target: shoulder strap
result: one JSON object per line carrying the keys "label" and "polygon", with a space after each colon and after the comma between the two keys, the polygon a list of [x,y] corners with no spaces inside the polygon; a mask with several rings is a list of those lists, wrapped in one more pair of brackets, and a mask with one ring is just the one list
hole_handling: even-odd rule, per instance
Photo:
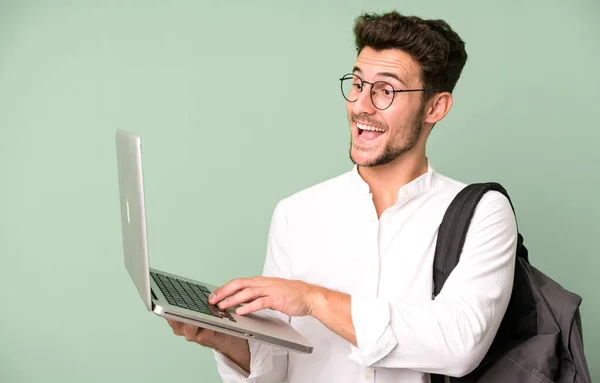
{"label": "shoulder strap", "polygon": [[[459,192],[449,206],[445,214],[439,229],[435,253],[434,262],[433,278],[434,282],[434,297],[438,295],[448,277],[458,263],[473,214],[481,198],[489,191],[494,190],[502,193],[509,201],[514,212],[514,208],[507,192],[500,184],[493,182],[477,183],[468,185]],[[522,241],[520,234],[519,236],[519,248]]]}

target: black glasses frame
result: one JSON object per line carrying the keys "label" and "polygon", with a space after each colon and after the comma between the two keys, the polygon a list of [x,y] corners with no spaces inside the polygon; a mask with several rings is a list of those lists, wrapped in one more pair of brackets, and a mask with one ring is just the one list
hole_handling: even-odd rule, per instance
{"label": "black glasses frame", "polygon": [[374,85],[378,83],[383,83],[389,85],[393,93],[389,105],[384,108],[378,108],[373,99],[373,91],[370,92],[370,99],[375,108],[379,110],[384,110],[390,107],[394,100],[396,93],[428,91],[439,92],[442,90],[433,88],[411,89],[395,89],[392,85],[385,81],[377,81],[373,83],[362,79],[361,77],[353,73],[347,73],[340,78],[340,87],[343,97],[349,102],[357,102],[358,96],[355,100],[351,100],[346,97],[343,86],[344,80],[350,79],[356,76],[361,82],[361,88],[360,93],[362,93],[365,84],[371,85],[371,89],[373,89]]}

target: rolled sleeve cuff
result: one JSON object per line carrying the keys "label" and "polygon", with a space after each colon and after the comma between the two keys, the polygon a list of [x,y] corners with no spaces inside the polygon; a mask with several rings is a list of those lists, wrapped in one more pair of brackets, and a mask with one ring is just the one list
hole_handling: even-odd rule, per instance
{"label": "rolled sleeve cuff", "polygon": [[218,371],[224,383],[245,382],[254,382],[256,378],[269,373],[273,368],[273,348],[269,346],[250,340],[248,342],[251,356],[250,365],[250,375],[230,359],[220,352],[213,350],[217,364]]}
{"label": "rolled sleeve cuff", "polygon": [[355,362],[362,365],[369,366],[375,363],[384,357],[394,349],[398,342],[396,337],[390,325],[390,308],[388,302],[377,298],[368,298],[357,296],[351,296],[351,313],[358,346],[350,345],[351,351],[349,358]]}

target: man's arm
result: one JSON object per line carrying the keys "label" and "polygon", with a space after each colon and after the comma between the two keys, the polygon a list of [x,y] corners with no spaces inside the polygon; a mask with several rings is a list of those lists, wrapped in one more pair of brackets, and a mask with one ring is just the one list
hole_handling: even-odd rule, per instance
{"label": "man's arm", "polygon": [[[287,352],[255,341],[236,338],[223,348],[215,347],[214,352],[218,370],[222,380],[226,382],[244,382],[263,383],[280,382],[285,380],[287,368]],[[280,202],[276,207],[273,213],[269,229],[266,255],[263,270],[263,276],[273,278],[289,278],[290,274],[287,224],[283,208],[284,202]],[[290,317],[280,313],[273,313],[289,323]]]}
{"label": "man's arm", "polygon": [[[356,331],[358,347],[352,347],[351,359],[364,364],[381,367],[397,367],[452,376],[463,376],[473,370],[482,360],[493,341],[508,306],[513,286],[517,238],[516,220],[508,200],[500,192],[490,192],[483,197],[475,211],[463,248],[460,261],[445,283],[443,289],[435,299],[421,302],[387,302],[377,299],[353,296],[351,309]],[[385,320],[373,323],[370,318],[373,314]],[[389,351],[381,346],[391,347]]]}
{"label": "man's arm", "polygon": [[214,347],[214,350],[221,353],[232,361],[246,372],[250,374],[250,366],[251,356],[248,342],[246,339],[234,337],[232,336],[230,340],[226,343],[221,346]]}
{"label": "man's arm", "polygon": [[512,291],[517,233],[514,215],[507,199],[499,193],[490,192],[482,199],[472,221],[472,225],[467,236],[460,262],[446,282],[443,289],[436,299],[416,303],[388,302],[377,298],[353,296],[297,281],[263,277],[235,280],[217,290],[212,302],[220,302],[220,307],[229,307],[244,302],[250,302],[238,309],[238,313],[243,314],[266,308],[270,308],[292,316],[312,315],[332,331],[347,340],[352,346],[351,358],[362,365],[409,369],[454,376],[464,375],[477,366],[491,345],[506,309]]}

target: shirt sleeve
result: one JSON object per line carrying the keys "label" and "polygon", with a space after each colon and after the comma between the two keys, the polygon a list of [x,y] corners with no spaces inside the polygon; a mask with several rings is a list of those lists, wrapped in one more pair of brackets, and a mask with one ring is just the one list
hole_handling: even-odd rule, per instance
{"label": "shirt sleeve", "polygon": [[[272,383],[284,381],[287,374],[288,354],[286,350],[250,340],[248,342],[251,356],[250,365],[250,375],[223,354],[213,350],[219,374],[224,383]],[[288,246],[287,223],[282,209],[283,202],[280,202],[276,207],[272,216],[268,237],[265,261],[262,275],[270,277],[289,278],[291,274],[290,269]],[[290,324],[290,317],[279,312],[273,311],[271,313],[278,316],[283,320]]]}
{"label": "shirt sleeve", "polygon": [[451,376],[463,376],[473,370],[481,361],[487,352],[496,334],[508,306],[513,286],[517,238],[516,220],[508,199],[498,192],[488,192],[481,200],[476,209],[467,234],[460,261],[449,277],[440,293],[435,299],[418,302],[387,302],[382,300],[357,296],[351,296],[352,318],[356,333],[358,347],[351,346],[349,358],[360,364],[376,367],[403,368]]}

